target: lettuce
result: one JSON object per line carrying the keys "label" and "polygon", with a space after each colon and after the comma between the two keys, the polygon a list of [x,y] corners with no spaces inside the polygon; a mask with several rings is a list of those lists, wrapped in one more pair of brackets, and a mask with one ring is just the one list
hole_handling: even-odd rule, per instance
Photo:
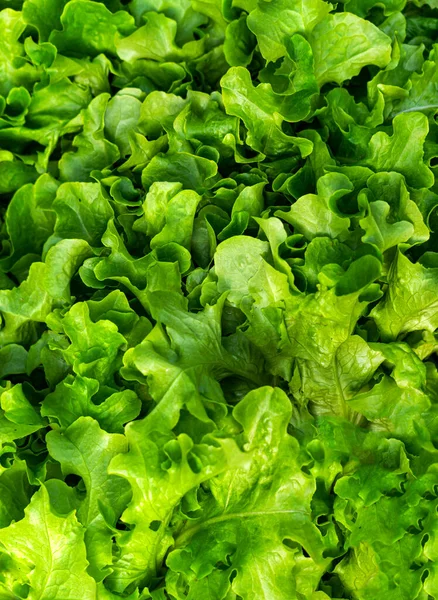
{"label": "lettuce", "polygon": [[0,599],[34,600],[438,600],[438,233],[438,125],[438,6],[435,1],[313,0],[4,0],[0,6]]}

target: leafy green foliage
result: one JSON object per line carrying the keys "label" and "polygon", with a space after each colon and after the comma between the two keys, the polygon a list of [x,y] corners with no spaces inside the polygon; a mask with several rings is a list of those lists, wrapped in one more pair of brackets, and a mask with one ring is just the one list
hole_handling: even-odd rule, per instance
{"label": "leafy green foliage", "polygon": [[0,599],[13,600],[438,600],[438,220],[438,92],[438,3],[434,0],[343,0],[335,4],[322,0],[3,0],[0,9]]}

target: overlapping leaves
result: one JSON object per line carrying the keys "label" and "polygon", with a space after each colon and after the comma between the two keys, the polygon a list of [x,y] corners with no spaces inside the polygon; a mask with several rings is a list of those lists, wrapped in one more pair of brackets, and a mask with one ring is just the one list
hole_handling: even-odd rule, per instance
{"label": "overlapping leaves", "polygon": [[437,599],[438,290],[436,161],[438,157],[437,42],[438,8],[434,2],[350,0],[335,5],[322,0],[130,0],[18,0],[0,5],[0,597],[25,600],[169,600],[420,600]]}

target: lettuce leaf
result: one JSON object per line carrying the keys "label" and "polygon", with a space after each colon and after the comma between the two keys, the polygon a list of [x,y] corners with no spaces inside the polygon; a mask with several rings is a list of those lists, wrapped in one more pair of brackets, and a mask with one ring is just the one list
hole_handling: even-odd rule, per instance
{"label": "lettuce leaf", "polygon": [[25,600],[438,600],[438,369],[438,200],[437,1],[346,0],[336,3],[319,0],[1,0],[0,5],[0,573],[0,599]]}

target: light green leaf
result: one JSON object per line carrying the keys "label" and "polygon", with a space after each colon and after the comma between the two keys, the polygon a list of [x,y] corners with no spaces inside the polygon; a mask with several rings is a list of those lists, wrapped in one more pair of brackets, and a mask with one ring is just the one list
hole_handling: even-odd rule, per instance
{"label": "light green leaf", "polygon": [[131,583],[146,584],[156,575],[159,566],[172,542],[171,533],[168,528],[173,511],[185,494],[200,484],[242,460],[234,441],[225,439],[214,441],[214,445],[207,443],[195,444],[185,433],[175,436],[168,433],[160,436],[155,443],[151,434],[157,426],[161,427],[159,406],[148,418],[128,425],[126,435],[129,445],[129,453],[114,458],[110,466],[110,473],[123,477],[129,481],[133,495],[132,501],[122,516],[123,521],[136,527],[117,537],[118,555],[113,566],[114,571],[107,581],[111,589],[122,593]]}
{"label": "light green leaf", "polygon": [[262,54],[267,61],[273,62],[286,54],[287,43],[292,35],[296,33],[309,33],[318,23],[326,18],[331,8],[331,4],[318,0],[305,1],[299,0],[277,0],[269,1],[263,0],[258,3],[257,8],[248,15],[248,27],[256,36]]}
{"label": "light green leaf", "polygon": [[[161,215],[160,220],[164,218],[163,226],[150,241],[150,245],[152,249],[170,243],[176,243],[188,249],[190,248],[193,225],[196,210],[201,198],[195,191],[189,190],[183,190],[172,197],[168,202],[163,213]],[[148,203],[147,199],[144,204]]]}
{"label": "light green leaf", "polygon": [[69,0],[26,0],[23,4],[23,18],[26,23],[31,23],[38,30],[40,42],[46,42],[49,38],[50,34],[52,30],[61,29],[61,22],[60,18],[64,8]]}
{"label": "light green leaf", "polygon": [[[286,432],[291,413],[291,405],[286,395],[279,389],[264,387],[247,395],[234,410],[234,417],[242,428],[248,459],[241,469],[226,471],[208,482],[209,494],[204,496],[197,515],[181,527],[175,539],[175,548],[168,557],[167,563],[171,570],[180,573],[181,583],[197,588],[197,582],[214,572],[219,561],[224,567],[213,580],[226,591],[232,591],[246,600],[251,597],[289,599],[302,592],[313,592],[326,562],[322,556],[323,540],[310,518],[310,501],[313,494],[313,481],[299,469],[299,448],[295,439]],[[307,566],[307,579],[300,574],[300,566]],[[304,561],[303,548],[309,557]],[[285,542],[289,541],[293,550]]]}
{"label": "light green leaf", "polygon": [[31,589],[28,599],[44,598],[48,600],[77,600],[78,590],[89,598],[94,598],[96,591],[96,583],[86,572],[87,564],[83,529],[73,512],[66,516],[59,516],[52,511],[47,490],[43,485],[34,496],[25,511],[25,518],[0,531],[0,540],[7,552],[11,553],[20,565],[20,569],[26,573]]}
{"label": "light green leaf", "polygon": [[310,41],[313,51],[315,63],[315,75],[320,86],[330,82],[340,83],[359,74],[362,68],[367,65],[376,65],[383,69],[389,62],[391,57],[391,42],[390,38],[369,21],[360,18],[348,12],[329,15],[315,27],[310,37]]}
{"label": "light green leaf", "polygon": [[371,315],[374,319],[385,340],[395,340],[400,334],[415,331],[427,330],[433,332],[438,326],[438,303],[437,299],[438,287],[438,269],[425,267],[418,263],[413,263],[399,251],[391,264],[388,276],[388,288],[385,296],[379,304],[372,310]]}
{"label": "light green leaf", "polygon": [[[225,296],[213,306],[207,306],[204,310],[194,314],[187,311],[180,297],[168,292],[153,292],[150,299],[153,315],[161,325],[165,326],[165,334],[162,328],[157,326],[143,342],[125,354],[123,375],[126,379],[137,378],[136,371],[147,377],[150,394],[156,402],[164,405],[167,409],[169,427],[175,425],[183,405],[201,421],[211,422],[206,409],[223,414],[224,402],[223,393],[218,382],[228,376],[234,375],[255,383],[259,383],[260,358],[254,350],[241,339],[241,333],[222,340],[221,320]],[[163,415],[163,427],[166,422]]]}
{"label": "light green leaf", "polygon": [[402,221],[395,223],[390,223],[388,219],[390,211],[390,206],[387,202],[381,201],[375,201],[367,204],[367,216],[359,221],[366,234],[362,238],[362,242],[375,244],[382,251],[407,241],[411,237],[414,232],[414,228],[412,224],[407,221]]}
{"label": "light green leaf", "polygon": [[[116,145],[105,139],[104,134],[104,117],[109,98],[108,94],[101,94],[92,100],[88,107],[81,114],[83,126],[83,132],[74,137],[73,146],[78,150],[65,152],[59,162],[60,176],[63,181],[87,181],[92,170],[103,169],[109,166],[119,158],[120,154]],[[87,1],[82,3],[89,4]]]}
{"label": "light green leaf", "polygon": [[29,321],[44,322],[54,306],[61,306],[71,301],[70,290],[70,280],[86,258],[92,254],[89,244],[82,240],[62,240],[49,250],[44,263],[37,262],[32,264],[30,268],[28,278],[17,287],[9,290],[0,290],[0,309],[3,313],[6,325],[0,334],[1,343],[19,342],[26,339],[31,330]]}
{"label": "light green leaf", "polygon": [[255,275],[263,260],[269,258],[269,246],[266,242],[246,236],[235,236],[219,244],[215,256],[215,271],[219,281],[218,286],[219,292],[224,292],[229,291],[228,300],[238,305],[249,294],[248,289],[248,283],[251,277]]}
{"label": "light green leaf", "polygon": [[6,8],[0,12],[0,27],[2,34],[0,45],[0,74],[1,78],[0,89],[0,94],[6,96],[11,89],[22,85],[31,88],[33,84],[38,78],[38,73],[32,65],[23,60],[24,52],[23,43],[19,40],[25,29],[26,25],[23,20],[21,12],[13,10],[10,8]]}
{"label": "light green leaf", "polygon": [[164,14],[155,12],[148,12],[142,17],[146,20],[146,24],[138,29],[128,37],[118,40],[116,44],[118,56],[123,60],[129,62],[140,59],[152,59],[162,61],[171,61],[192,60],[201,56],[204,51],[204,43],[202,39],[189,41],[180,48],[175,42],[175,37],[177,33],[177,23],[172,19],[167,18]]}
{"label": "light green leaf", "polygon": [[116,44],[122,35],[128,35],[134,28],[134,19],[125,11],[120,11],[114,14],[107,9],[103,3],[91,3],[85,0],[73,0],[67,3],[60,19],[62,31],[53,30],[48,40],[55,45],[61,54],[85,56],[94,56],[106,52],[116,55]]}
{"label": "light green leaf", "polygon": [[393,121],[393,135],[390,136],[384,132],[378,132],[371,138],[366,158],[362,164],[378,171],[395,171],[405,176],[408,185],[417,188],[425,187],[430,188],[433,184],[433,174],[423,161],[423,145],[429,129],[427,119],[423,114],[415,112],[397,115]]}
{"label": "light green leaf", "polygon": [[[47,209],[47,199],[53,200],[58,185],[49,175],[43,175],[35,185],[30,184],[22,185],[9,204],[6,216],[6,226],[10,237],[11,251],[9,255],[1,260],[1,267],[7,271],[12,269],[15,262],[27,254],[40,255],[45,241],[53,231],[54,221],[53,215]],[[27,235],[31,228],[33,236]]]}
{"label": "light green leaf", "polygon": [[87,303],[75,303],[70,310],[64,317],[62,321],[63,328],[71,343],[64,353],[65,358],[72,366],[76,374],[86,377],[92,377],[103,383],[107,382],[111,384],[112,378],[114,373],[120,365],[120,349],[126,342],[125,338],[118,332],[116,325],[109,321],[103,320],[93,323],[90,318]]}
{"label": "light green leaf", "polygon": [[121,156],[124,157],[130,154],[131,141],[137,127],[140,116],[142,104],[138,98],[128,93],[119,93],[112,98],[109,102],[105,114],[105,130],[109,140],[117,145]]}
{"label": "light green leaf", "polygon": [[293,392],[302,404],[311,403],[311,411],[317,414],[339,415],[350,419],[354,418],[350,405],[349,400],[359,393],[364,385],[369,381],[384,358],[380,352],[370,348],[366,342],[358,336],[353,335],[340,345],[335,352],[332,363],[325,368],[318,362],[310,360],[298,360],[296,365],[298,378],[293,381]]}
{"label": "light green leaf", "polygon": [[94,183],[63,183],[57,191],[56,198],[51,206],[56,214],[56,222],[54,230],[54,240],[74,238],[78,240],[82,239],[92,246],[99,246],[102,237],[106,229],[108,221],[113,217],[113,211],[107,199],[103,194],[100,184]]}
{"label": "light green leaf", "polygon": [[115,515],[114,521],[119,517],[130,495],[129,485],[126,481],[108,473],[108,467],[113,457],[126,452],[128,448],[124,435],[105,433],[96,421],[90,417],[80,417],[63,432],[51,431],[47,436],[47,446],[51,456],[61,464],[64,476],[74,474],[82,478],[86,492],[79,504],[77,515],[78,520],[85,528],[85,541],[87,552],[87,558],[90,564],[89,571],[98,582],[111,572],[110,567],[112,560],[112,537],[113,533],[107,524],[101,510],[103,505]]}
{"label": "light green leaf", "polygon": [[41,415],[57,420],[64,429],[75,423],[78,418],[88,416],[93,417],[105,431],[112,433],[123,433],[123,425],[137,417],[141,409],[140,401],[135,392],[128,390],[110,393],[114,390],[109,390],[109,396],[98,403],[93,401],[93,397],[99,392],[98,380],[85,377],[69,375],[56,387],[55,391],[48,394],[42,404]]}
{"label": "light green leaf", "polygon": [[324,235],[342,240],[346,237],[350,223],[349,217],[340,216],[333,209],[333,202],[353,190],[353,186],[346,176],[330,173],[320,178],[317,183],[318,195],[310,194],[303,196],[296,201],[288,212],[278,211],[275,214],[294,226],[295,230],[303,234],[307,239],[311,240],[316,236]]}
{"label": "light green leaf", "polygon": [[340,296],[336,295],[334,287],[328,290],[323,288],[315,293],[304,296],[294,296],[287,300],[285,318],[292,354],[298,358],[315,361],[323,367],[328,367],[333,360],[338,349],[348,338],[352,332],[356,322],[366,307],[366,303],[359,300],[360,291]]}
{"label": "light green leaf", "polygon": [[[248,131],[247,144],[256,151],[268,155],[276,155],[286,153],[299,153],[303,158],[311,153],[313,146],[310,140],[285,134],[282,129],[283,118],[281,114],[281,106],[270,90],[270,84],[260,84],[257,88],[253,87],[249,71],[242,67],[231,67],[221,81],[224,105],[227,113],[241,118]],[[298,120],[305,117],[310,109],[309,104],[304,101],[304,106],[296,103],[294,108],[296,112],[295,116],[287,115],[293,120]],[[293,96],[290,103],[294,105]]]}
{"label": "light green leaf", "polygon": [[360,220],[359,223],[366,233],[362,238],[363,242],[375,244],[383,251],[402,242],[417,243],[426,241],[429,237],[429,232],[417,205],[410,197],[402,176],[396,173],[378,173],[368,179],[367,185],[373,194],[365,194],[364,200],[367,206],[368,213],[366,217]]}
{"label": "light green leaf", "polygon": [[438,81],[438,68],[436,52],[435,49],[429,58],[431,59],[424,62],[421,73],[415,72],[410,76],[408,93],[397,102],[394,102],[393,114],[397,114],[409,112],[435,112],[438,107],[438,103],[436,97],[436,92]]}

